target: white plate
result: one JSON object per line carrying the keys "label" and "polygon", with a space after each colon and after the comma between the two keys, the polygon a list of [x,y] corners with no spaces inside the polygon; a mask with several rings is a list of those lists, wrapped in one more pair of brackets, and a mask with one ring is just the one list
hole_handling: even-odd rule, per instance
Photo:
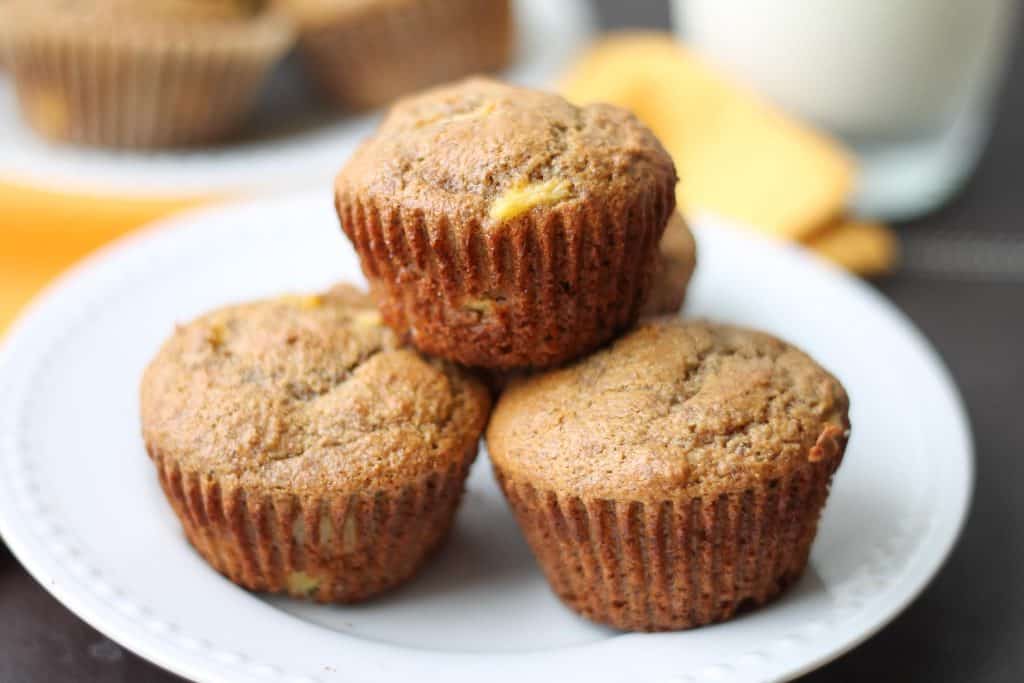
{"label": "white plate", "polygon": [[139,654],[179,674],[204,681],[417,681],[442,676],[446,682],[578,680],[604,681],[779,680],[809,670],[849,649],[889,621],[924,587],[949,552],[963,521],[973,480],[969,431],[957,393],[935,352],[909,322],[869,287],[794,248],[772,245],[707,218],[698,222],[700,265],[688,312],[770,329],[804,348],[839,375],[852,397],[853,436],[824,517],[807,576],[779,602],[724,624],[676,634],[624,635],[594,626],[566,611],[548,591],[482,459],[474,466],[453,538],[412,584],[357,608],[318,606],[250,595],[211,571],[189,547],[160,491],[139,435],[137,388],[141,371],[175,324],[211,307],[243,299],[325,287],[339,278],[362,281],[355,256],[340,233],[327,191],[188,213],[105,250],[57,282],[16,326],[0,356],[0,529],[11,549],[43,586],[86,621]]}
{"label": "white plate", "polygon": [[[373,130],[378,115],[342,118],[325,111],[303,90],[297,64],[288,63],[271,79],[262,107],[240,142],[217,149],[152,153],[106,151],[47,143],[31,132],[18,115],[12,86],[0,70],[0,177],[63,191],[74,190],[120,196],[136,194],[166,196],[254,193],[269,189],[280,190],[282,183],[293,188],[320,186],[330,180],[358,142]],[[595,23],[586,0],[515,0],[519,42],[514,65],[503,75],[509,81],[536,86],[549,86],[593,33]]]}

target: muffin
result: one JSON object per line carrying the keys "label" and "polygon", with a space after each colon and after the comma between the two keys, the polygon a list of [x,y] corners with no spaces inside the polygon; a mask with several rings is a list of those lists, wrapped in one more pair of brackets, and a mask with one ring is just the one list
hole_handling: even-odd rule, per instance
{"label": "muffin", "polygon": [[244,588],[333,602],[360,601],[396,585],[413,575],[449,530],[491,405],[486,389],[451,364],[422,357],[380,323],[379,316],[365,295],[343,287],[320,296],[289,297],[222,308],[177,328],[146,370],[141,385],[142,432],[162,487],[191,544],[217,570]]}
{"label": "muffin", "polygon": [[674,210],[675,170],[668,155],[648,129],[627,111],[602,104],[578,108],[558,96],[483,79],[472,79],[400,101],[392,108],[376,133],[359,147],[335,180],[336,207],[344,230],[357,250],[365,273],[379,299],[384,320],[423,351],[471,366],[505,369],[556,365],[591,351],[634,323],[649,292],[653,263],[666,222]]}
{"label": "muffin", "polygon": [[98,0],[70,3],[59,0],[11,0],[0,32],[22,116],[35,131],[48,139],[87,145],[127,148],[151,148],[205,144],[220,141],[239,129],[252,108],[267,73],[292,43],[293,33],[286,19],[265,9],[263,0]]}
{"label": "muffin", "polygon": [[510,0],[278,0],[279,5],[291,15],[299,26],[299,50],[312,75],[328,98],[340,108],[358,110],[382,106],[403,95],[475,73],[492,72],[504,68],[510,61],[514,44],[514,27]]}
{"label": "muffin", "polygon": [[497,478],[549,583],[565,604],[590,619],[624,630],[649,631],[684,629],[731,618],[742,605],[760,605],[776,596],[803,573],[832,476],[842,459],[849,432],[848,399],[840,383],[802,352],[771,336],[735,327],[666,317],[645,321],[610,347],[567,368],[515,383],[500,397],[487,432],[487,445]]}
{"label": "muffin", "polygon": [[684,302],[689,283],[696,266],[696,244],[693,236],[681,214],[676,212],[668,222],[659,245],[659,253],[654,265],[653,280],[650,293],[641,311],[642,316],[655,316],[665,314],[678,313]]}

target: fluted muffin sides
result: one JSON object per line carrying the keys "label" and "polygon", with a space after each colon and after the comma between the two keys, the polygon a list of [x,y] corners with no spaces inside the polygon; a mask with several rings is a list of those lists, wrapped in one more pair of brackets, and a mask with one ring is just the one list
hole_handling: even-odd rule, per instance
{"label": "fluted muffin sides", "polygon": [[450,364],[425,358],[403,345],[382,323],[368,296],[346,289],[336,289],[322,296],[287,298],[226,307],[178,328],[145,371],[141,393],[143,437],[162,487],[190,542],[215,569],[246,588],[340,603],[362,600],[402,582],[419,568],[449,530],[489,411],[489,393],[475,380]]}
{"label": "fluted muffin sides", "polygon": [[551,587],[568,606],[590,619],[626,630],[653,631],[689,628],[730,618],[745,604],[760,605],[776,596],[803,573],[833,475],[842,460],[849,431],[847,396],[838,382],[805,355],[771,336],[731,327],[661,317],[644,322],[612,346],[569,367],[515,383],[501,396],[487,431],[488,448],[498,480]]}
{"label": "fluted muffin sides", "polygon": [[477,452],[475,443],[447,469],[417,481],[410,481],[400,491],[372,490],[346,495],[328,491],[321,495],[301,495],[285,492],[260,492],[191,470],[173,457],[164,457],[157,446],[149,447],[163,491],[182,524],[188,540],[212,567],[235,583],[253,591],[283,593],[320,602],[352,603],[364,600],[410,579],[441,542],[450,528],[463,491],[464,482]]}
{"label": "fluted muffin sides", "polygon": [[580,109],[553,95],[475,79],[398,102],[374,136],[362,145],[336,179],[336,205],[343,228],[357,250],[386,322],[424,351],[468,365],[492,368],[543,367],[565,362],[595,348],[634,322],[649,291],[656,248],[674,205],[675,172],[670,159],[652,134],[626,111],[600,105]]}
{"label": "fluted muffin sides", "polygon": [[592,620],[626,630],[657,631],[685,629],[730,619],[741,607],[762,605],[774,598],[803,574],[836,463],[835,459],[782,479],[776,479],[740,492],[706,499],[681,497],[653,503],[565,496],[506,478],[500,468],[495,468],[499,483],[553,591],[573,610]]}
{"label": "fluted muffin sides", "polygon": [[[686,297],[690,280],[696,266],[697,257],[694,237],[680,213],[675,212],[666,226],[653,267],[651,289],[641,311],[641,317],[678,314]],[[530,370],[520,370],[480,369],[477,374],[491,390],[496,396],[515,379],[529,376]]]}

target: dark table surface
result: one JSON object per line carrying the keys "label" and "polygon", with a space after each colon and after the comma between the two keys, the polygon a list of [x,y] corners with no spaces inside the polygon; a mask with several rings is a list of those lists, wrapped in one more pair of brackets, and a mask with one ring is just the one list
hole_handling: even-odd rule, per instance
{"label": "dark table surface", "polygon": [[[1021,162],[1024,146],[1024,44],[1017,54],[1002,96],[994,136],[973,179],[955,201],[930,217],[899,226],[906,252],[904,269],[877,284],[880,290],[916,322],[945,358],[966,400],[974,431],[977,456],[977,486],[969,520],[959,545],[932,585],[895,621],[867,643],[804,679],[812,683],[861,680],[868,675],[894,681],[968,681],[990,683],[1024,680],[1024,510],[1016,487],[1024,482],[1024,418],[1020,417],[1024,384],[1024,188]],[[72,615],[43,590],[0,544],[0,682],[84,681],[170,682],[178,679],[124,650]],[[595,0],[604,26],[667,26],[668,16],[664,0]]]}

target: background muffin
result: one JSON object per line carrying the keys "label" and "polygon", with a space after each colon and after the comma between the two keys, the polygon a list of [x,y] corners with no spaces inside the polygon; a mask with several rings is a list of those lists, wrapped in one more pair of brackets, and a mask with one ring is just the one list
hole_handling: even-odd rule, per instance
{"label": "background muffin", "polygon": [[472,74],[499,70],[509,64],[514,46],[514,27],[510,0],[277,0],[300,25],[300,52],[327,96],[338,106],[351,109],[371,108],[386,104],[398,97],[431,86]]}
{"label": "background muffin", "polygon": [[237,130],[249,113],[268,70],[292,43],[292,32],[285,19],[264,10],[265,2],[254,0],[155,0],[148,2],[116,0],[70,3],[59,0],[10,0],[0,38],[7,45],[8,65],[12,75],[22,116],[39,134],[51,139],[91,145],[141,148],[202,144],[219,141]]}
{"label": "background muffin", "polygon": [[426,359],[400,344],[365,296],[344,287],[322,296],[292,297],[222,308],[177,329],[147,369],[142,382],[141,409],[144,440],[166,494],[192,544],[210,564],[234,582],[252,590],[278,592],[325,601],[350,602],[367,598],[410,577],[449,530],[488,413],[489,398],[485,388],[450,364]]}
{"label": "background muffin", "polygon": [[606,349],[566,368],[513,384],[500,398],[487,431],[487,445],[498,479],[552,588],[568,606],[591,619],[623,629],[648,631],[686,628],[727,619],[744,603],[762,604],[803,573],[832,475],[841,462],[849,430],[847,397],[840,384],[803,353],[769,335],[733,327],[668,317],[648,320]]}
{"label": "background muffin", "polygon": [[652,265],[664,227],[673,210],[676,178],[672,162],[653,135],[627,111],[599,104],[578,109],[558,96],[473,78],[396,103],[376,133],[359,148],[336,178],[336,203],[342,226],[358,251],[364,271],[377,294],[385,321],[424,351],[474,366],[502,368],[554,365],[590,351],[635,321],[649,290]]}
{"label": "background muffin", "polygon": [[659,246],[659,253],[654,263],[653,280],[650,293],[641,312],[641,316],[654,316],[679,312],[684,302],[689,283],[696,267],[696,245],[693,235],[679,211],[675,212],[667,224]]}

